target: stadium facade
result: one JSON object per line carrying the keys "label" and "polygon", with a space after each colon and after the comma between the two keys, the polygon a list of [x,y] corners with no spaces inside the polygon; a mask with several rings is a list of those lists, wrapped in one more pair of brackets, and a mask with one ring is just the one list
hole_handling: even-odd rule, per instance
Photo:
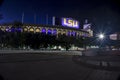
{"label": "stadium facade", "polygon": [[27,32],[38,33],[42,33],[54,35],[65,35],[69,36],[82,37],[91,37],[92,36],[90,32],[78,29],[66,27],[60,26],[46,25],[40,25],[26,24],[21,25],[23,26],[19,26],[15,27],[14,25],[9,25],[11,24],[7,25],[0,25],[0,30],[6,32],[16,32],[14,31],[21,32]]}
{"label": "stadium facade", "polygon": [[[14,31],[21,32],[25,32],[40,33],[49,34],[54,35],[58,35],[56,36],[61,35],[71,36],[78,37],[92,37],[93,35],[93,31],[91,29],[91,24],[89,24],[86,20],[85,23],[83,26],[79,26],[79,21],[75,20],[71,18],[59,18],[59,20],[58,20],[54,18],[53,20],[53,24],[51,25],[44,25],[28,24],[24,24],[18,25],[20,24],[15,25],[14,23],[12,24],[8,24],[0,25],[0,30],[7,32],[16,32]],[[82,29],[79,27],[83,27],[83,29]]]}

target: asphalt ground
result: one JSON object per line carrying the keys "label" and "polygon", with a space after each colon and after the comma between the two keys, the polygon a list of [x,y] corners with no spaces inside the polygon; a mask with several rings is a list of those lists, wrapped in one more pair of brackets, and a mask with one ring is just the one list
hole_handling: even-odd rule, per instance
{"label": "asphalt ground", "polygon": [[[65,54],[67,55],[54,54],[56,53],[50,54],[46,52],[47,53],[13,53],[9,54],[9,53],[4,54],[0,54],[0,80],[120,80],[120,74],[119,67],[119,56],[114,57],[110,56],[95,56],[91,57],[78,55],[73,55],[74,53],[72,55],[68,55],[68,53]],[[100,62],[103,61],[109,61],[118,62],[118,63],[116,63],[118,69],[113,69],[113,67],[107,70],[108,66],[104,66],[107,64],[103,63],[102,62],[102,66],[98,64],[97,66],[94,61]],[[109,67],[111,67],[110,65]]]}

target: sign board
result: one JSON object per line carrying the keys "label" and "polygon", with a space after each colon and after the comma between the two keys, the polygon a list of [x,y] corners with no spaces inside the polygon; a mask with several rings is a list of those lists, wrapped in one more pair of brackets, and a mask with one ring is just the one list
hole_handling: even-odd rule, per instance
{"label": "sign board", "polygon": [[73,18],[62,18],[62,26],[65,26],[73,28],[79,28],[79,22],[76,20],[71,19]]}

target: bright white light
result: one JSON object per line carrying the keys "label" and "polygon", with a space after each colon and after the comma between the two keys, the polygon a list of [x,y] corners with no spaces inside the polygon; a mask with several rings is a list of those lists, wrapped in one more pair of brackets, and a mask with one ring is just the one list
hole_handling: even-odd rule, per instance
{"label": "bright white light", "polygon": [[104,34],[100,34],[98,37],[101,39],[104,39],[105,35],[104,37]]}

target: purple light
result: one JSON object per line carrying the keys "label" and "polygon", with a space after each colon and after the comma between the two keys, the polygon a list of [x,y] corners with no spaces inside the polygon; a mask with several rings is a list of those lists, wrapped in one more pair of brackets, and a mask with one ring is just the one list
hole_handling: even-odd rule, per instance
{"label": "purple light", "polygon": [[76,36],[76,32],[71,32],[72,36]]}
{"label": "purple light", "polygon": [[9,27],[8,28],[7,26],[6,31],[9,32]]}
{"label": "purple light", "polygon": [[73,28],[79,28],[79,22],[76,20],[71,19],[73,18],[62,18],[62,26],[67,26]]}
{"label": "purple light", "polygon": [[46,29],[44,27],[42,30],[42,33],[46,33]]}
{"label": "purple light", "polygon": [[52,34],[52,30],[50,29],[49,28],[47,34]]}
{"label": "purple light", "polygon": [[21,32],[22,30],[22,28],[16,28],[17,33],[18,32]]}
{"label": "purple light", "polygon": [[78,34],[75,32],[71,32],[72,37],[73,36],[76,36]]}
{"label": "purple light", "polygon": [[11,28],[11,30],[10,28],[11,32],[15,32],[15,28]]}
{"label": "purple light", "polygon": [[75,33],[75,37],[77,35],[76,31]]}
{"label": "purple light", "polygon": [[68,31],[67,34],[69,37],[71,35],[70,31]]}
{"label": "purple light", "polygon": [[86,33],[82,33],[83,38],[84,37],[87,37],[87,34]]}
{"label": "purple light", "polygon": [[7,26],[6,31],[9,32],[16,32],[14,31],[21,32],[22,30],[22,28],[13,28],[13,27],[9,29]]}
{"label": "purple light", "polygon": [[57,34],[57,30],[55,28],[53,31],[53,35],[56,35]]}

